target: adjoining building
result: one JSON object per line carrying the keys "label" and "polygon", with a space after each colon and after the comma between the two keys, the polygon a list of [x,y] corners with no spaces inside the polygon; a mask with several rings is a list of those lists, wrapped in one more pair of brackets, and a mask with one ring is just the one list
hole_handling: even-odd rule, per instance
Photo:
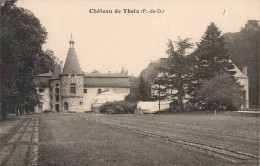
{"label": "adjoining building", "polygon": [[102,104],[108,101],[115,101],[124,100],[125,96],[130,93],[130,83],[129,76],[121,74],[115,73],[86,73],[81,70],[74,46],[75,41],[71,38],[69,42],[70,45],[64,67],[63,69],[63,63],[54,65],[53,70],[43,74],[38,75],[35,79],[36,87],[42,97],[42,103],[35,107],[36,112],[48,111],[59,112],[81,112],[97,110],[96,108]]}

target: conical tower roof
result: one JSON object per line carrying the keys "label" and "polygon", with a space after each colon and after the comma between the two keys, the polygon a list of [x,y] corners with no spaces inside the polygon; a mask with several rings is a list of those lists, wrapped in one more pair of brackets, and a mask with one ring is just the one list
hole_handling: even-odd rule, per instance
{"label": "conical tower roof", "polygon": [[70,42],[69,40],[70,46],[67,56],[64,67],[63,71],[61,75],[64,75],[72,73],[79,74],[83,74],[81,70],[80,66],[76,53],[74,46],[74,42],[75,43],[73,39],[71,38]]}
{"label": "conical tower roof", "polygon": [[60,76],[59,76],[61,72],[61,66],[58,64],[54,64],[53,67],[53,74],[51,78],[51,80],[58,79],[60,79]]}

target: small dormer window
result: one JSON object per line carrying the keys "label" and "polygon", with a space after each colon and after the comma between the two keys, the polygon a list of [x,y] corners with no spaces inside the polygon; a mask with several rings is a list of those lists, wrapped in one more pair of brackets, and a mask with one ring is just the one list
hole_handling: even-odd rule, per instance
{"label": "small dormer window", "polygon": [[74,72],[72,75],[71,73],[71,77],[75,77],[75,76]]}

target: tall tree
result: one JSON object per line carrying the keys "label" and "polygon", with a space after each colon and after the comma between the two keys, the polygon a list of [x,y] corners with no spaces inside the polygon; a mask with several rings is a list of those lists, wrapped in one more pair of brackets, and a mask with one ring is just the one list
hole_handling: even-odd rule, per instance
{"label": "tall tree", "polygon": [[126,101],[133,102],[139,102],[137,101],[141,100],[141,96],[139,92],[139,82],[140,84],[139,78],[132,76],[130,76],[130,91],[129,96],[128,94],[125,98]]}
{"label": "tall tree", "polygon": [[54,52],[51,50],[47,49],[46,51],[41,51],[36,58],[37,58],[35,64],[35,72],[36,74],[41,73],[45,73],[49,71],[51,69],[52,69],[54,64],[57,63],[58,63],[58,59],[54,56]]}
{"label": "tall tree", "polygon": [[249,78],[249,99],[250,107],[254,106],[258,106],[259,108],[259,83],[260,77],[259,79],[260,73],[259,74],[260,48],[260,26],[259,21],[255,20],[248,20],[248,21],[245,26],[240,32],[232,33],[228,33],[224,34],[225,40],[227,44],[226,43],[226,48],[227,48],[230,55],[230,59],[242,70],[243,67],[246,66],[248,67],[247,75]]}
{"label": "tall tree", "polygon": [[234,76],[235,72],[230,70],[234,69],[234,65],[229,61],[229,57],[227,49],[225,47],[224,37],[221,34],[221,32],[217,26],[212,22],[211,22],[201,40],[195,53],[198,59],[197,67],[197,77],[199,81],[202,80],[207,80],[212,78],[218,73],[222,71],[227,72]]}
{"label": "tall tree", "polygon": [[228,72],[232,77],[235,73],[236,72],[231,70],[234,69],[234,65],[230,62],[228,52],[225,46],[224,38],[221,34],[221,32],[217,26],[212,22],[211,22],[209,26],[207,28],[205,33],[202,37],[201,41],[197,44],[197,48],[193,54],[195,62],[194,67],[194,80],[189,86],[192,98],[191,102],[195,104],[199,105],[203,102],[198,99],[196,92],[196,90],[200,89],[203,81],[208,80],[216,76],[216,74],[220,73],[221,72]]}
{"label": "tall tree", "polygon": [[146,101],[151,99],[151,87],[150,83],[146,82],[143,77],[142,74],[140,77],[140,81],[138,89],[139,89],[139,92],[141,96],[141,99],[142,101]]}
{"label": "tall tree", "polygon": [[190,80],[189,71],[189,67],[190,67],[188,58],[186,56],[185,58],[188,49],[192,48],[193,44],[191,43],[190,42],[190,38],[180,39],[179,37],[178,39],[175,43],[176,50],[175,51],[173,41],[169,40],[167,54],[170,56],[166,59],[167,63],[167,67],[163,69],[168,75],[169,76],[167,80],[168,80],[166,84],[167,86],[171,86],[172,89],[176,89],[177,91],[176,95],[178,99],[178,109],[179,111],[183,111],[183,101],[188,89],[187,86]]}
{"label": "tall tree", "polygon": [[40,70],[38,64],[39,57],[42,53],[42,45],[46,39],[47,33],[44,27],[42,27],[39,20],[28,10],[21,8],[15,6],[15,1],[3,1],[1,4],[1,29],[0,34],[1,58],[1,62],[0,67],[1,71],[1,83],[2,87],[1,92],[1,101],[2,105],[1,110],[3,113],[3,118],[7,117],[6,116],[6,112],[12,111],[16,108],[20,108],[20,110],[28,109],[34,107],[39,101],[40,97],[37,93],[33,82],[33,78],[37,75]]}

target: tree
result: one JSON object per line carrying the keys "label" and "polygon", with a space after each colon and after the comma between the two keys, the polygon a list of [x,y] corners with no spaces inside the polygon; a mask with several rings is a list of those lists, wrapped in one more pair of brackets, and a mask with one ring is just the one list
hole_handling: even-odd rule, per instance
{"label": "tree", "polygon": [[169,40],[167,53],[169,56],[166,60],[167,64],[165,68],[161,70],[163,70],[167,73],[169,77],[167,79],[166,86],[171,86],[172,89],[176,89],[177,91],[176,95],[178,99],[178,109],[179,111],[183,111],[183,102],[184,98],[188,91],[188,90],[187,86],[190,81],[190,75],[189,77],[190,70],[189,59],[185,56],[187,52],[187,48],[188,49],[192,48],[193,44],[189,42],[190,38],[181,39],[180,36],[177,41],[175,43],[176,50],[175,51],[173,41]]}
{"label": "tree", "polygon": [[227,54],[227,50],[225,47],[224,37],[221,34],[221,32],[217,26],[212,22],[208,27],[199,44],[195,54],[198,58],[198,68],[197,72],[199,80],[207,80],[213,78],[218,73],[222,71],[228,72],[232,75],[236,74],[235,73],[235,72],[230,70],[234,69],[234,65],[229,61],[229,55]]}
{"label": "tree", "polygon": [[152,83],[157,76],[161,71],[161,68],[166,66],[164,65],[166,65],[164,59],[162,58],[155,61],[150,62],[148,66],[144,69],[142,71],[140,74],[140,76],[142,75],[145,81],[149,83]]}
{"label": "tree", "polygon": [[47,49],[46,51],[41,51],[36,58],[37,58],[35,64],[35,71],[37,74],[40,73],[46,73],[51,69],[52,69],[54,64],[57,63],[58,60],[57,59],[54,55],[54,52],[51,50]]}
{"label": "tree", "polygon": [[203,82],[201,88],[196,92],[201,101],[203,101],[203,108],[207,109],[208,110],[232,110],[239,109],[241,105],[245,100],[243,97],[243,92],[240,85],[234,81],[230,75],[224,72],[221,72],[211,79]]}
{"label": "tree", "polygon": [[153,92],[151,95],[152,100],[164,100],[168,97],[167,94],[167,89],[169,88],[167,84],[168,74],[164,73],[159,73],[156,78],[155,77],[152,83],[151,90],[152,88]]}
{"label": "tree", "polygon": [[41,26],[40,21],[28,10],[21,8],[15,6],[15,1],[3,1],[1,4],[1,27],[0,35],[1,57],[0,69],[1,75],[1,110],[3,114],[3,118],[6,118],[6,113],[9,112],[20,109],[21,110],[32,108],[39,102],[40,96],[38,95],[34,84],[33,79],[38,73],[41,69],[39,59],[44,59],[40,57],[43,53],[42,48],[42,44],[45,42],[47,35],[45,28]]}
{"label": "tree", "polygon": [[141,96],[141,99],[142,101],[146,101],[151,99],[151,87],[150,83],[146,82],[143,77],[142,74],[140,77],[140,81],[138,89],[139,89],[139,92]]}
{"label": "tree", "polygon": [[130,91],[129,96],[128,94],[125,98],[126,101],[133,102],[137,102],[141,100],[141,96],[139,92],[139,87],[138,89],[140,81],[139,80],[137,77],[131,76],[130,79]]}
{"label": "tree", "polygon": [[197,46],[198,47],[194,53],[193,54],[195,62],[194,72],[194,80],[190,86],[191,90],[189,91],[193,91],[193,93],[191,93],[192,97],[192,98],[191,102],[198,105],[203,101],[198,101],[197,94],[194,92],[197,90],[201,87],[203,81],[208,80],[209,80],[214,77],[219,73],[222,72],[228,72],[232,77],[235,73],[236,72],[231,70],[234,69],[234,65],[229,61],[229,56],[225,47],[224,37],[221,34],[221,32],[217,26],[212,22],[207,28],[207,29],[200,42]]}
{"label": "tree", "polygon": [[260,72],[259,74],[260,48],[260,30],[259,21],[253,20],[248,20],[248,21],[245,26],[240,32],[232,33],[228,33],[224,34],[224,36],[226,43],[226,47],[230,56],[230,59],[241,69],[245,66],[249,67],[248,68],[247,74],[249,78],[249,98],[250,106],[255,105],[259,107],[259,83],[260,77],[259,79]]}

